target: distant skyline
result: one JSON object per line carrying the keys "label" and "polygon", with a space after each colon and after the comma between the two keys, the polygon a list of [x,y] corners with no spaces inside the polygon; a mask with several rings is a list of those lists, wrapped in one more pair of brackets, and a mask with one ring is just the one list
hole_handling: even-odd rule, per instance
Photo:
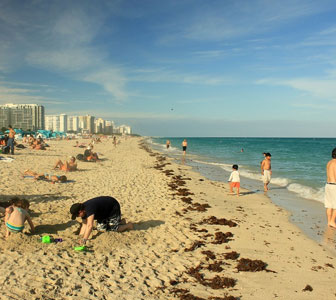
{"label": "distant skyline", "polygon": [[267,0],[233,1],[176,0],[166,1],[148,0],[86,1],[0,0],[0,104],[11,103],[34,103],[44,105],[47,114],[92,115],[132,126],[134,133],[151,136],[171,136],[304,137],[335,137],[336,89],[336,1],[289,0],[279,1]]}

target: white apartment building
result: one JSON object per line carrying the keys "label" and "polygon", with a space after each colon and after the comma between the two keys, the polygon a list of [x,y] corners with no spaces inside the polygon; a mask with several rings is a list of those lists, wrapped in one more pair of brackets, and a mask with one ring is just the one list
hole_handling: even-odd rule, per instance
{"label": "white apartment building", "polygon": [[71,131],[78,132],[80,127],[79,126],[79,117],[77,116],[68,116],[67,121],[68,131]]}
{"label": "white apartment building", "polygon": [[99,133],[104,134],[105,132],[106,125],[106,121],[104,119],[100,118],[99,118],[94,121],[95,123],[95,133]]}
{"label": "white apartment building", "polygon": [[115,126],[113,121],[106,121],[105,126],[105,134],[112,135],[114,130],[114,128]]}
{"label": "white apartment building", "polygon": [[87,132],[88,133],[94,133],[95,131],[95,125],[94,120],[95,122],[95,117],[93,116],[87,115],[85,116],[79,116],[79,128],[83,131]]}
{"label": "white apartment building", "polygon": [[0,105],[0,127],[6,127],[7,129],[9,124],[14,128],[20,128],[24,130],[33,130],[44,129],[45,125],[45,115],[44,106],[39,105],[35,104],[7,104],[3,105]]}
{"label": "white apartment building", "polygon": [[45,128],[46,130],[57,131],[61,131],[60,128],[60,115],[46,115],[45,118]]}
{"label": "white apartment building", "polygon": [[60,117],[60,129],[59,131],[63,132],[67,132],[68,128],[67,123],[67,115],[65,114],[61,114]]}
{"label": "white apartment building", "polygon": [[120,125],[120,126],[116,128],[117,133],[124,134],[130,134],[132,133],[131,128],[130,126],[124,125]]}

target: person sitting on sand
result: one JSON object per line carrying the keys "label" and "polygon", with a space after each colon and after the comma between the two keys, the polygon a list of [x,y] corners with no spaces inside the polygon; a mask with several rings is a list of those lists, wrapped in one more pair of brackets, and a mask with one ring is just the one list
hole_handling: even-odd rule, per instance
{"label": "person sitting on sand", "polygon": [[67,177],[63,175],[61,176],[54,175],[45,173],[46,174],[39,174],[36,172],[29,170],[25,170],[23,174],[26,175],[34,177],[35,180],[42,180],[49,181],[53,184],[57,183],[55,182],[63,183],[67,182]]}
{"label": "person sitting on sand", "polygon": [[95,162],[99,160],[97,153],[93,152],[92,149],[94,147],[90,146],[84,151],[84,159],[87,161],[95,161]]}
{"label": "person sitting on sand", "polygon": [[94,220],[97,220],[97,230],[102,231],[114,231],[121,232],[133,229],[133,223],[126,223],[126,219],[121,219],[121,214],[120,205],[118,201],[114,198],[109,196],[100,196],[90,199],[83,203],[76,203],[71,206],[70,211],[72,220],[74,220],[78,217],[82,218],[82,224],[79,235],[82,237],[81,243],[84,245],[88,239],[91,233],[93,228]]}
{"label": "person sitting on sand", "polygon": [[29,203],[28,201],[24,199],[23,199],[16,198],[12,199],[12,205],[6,208],[5,220],[6,230],[6,238],[10,236],[11,233],[18,233],[23,231],[25,221],[27,220],[30,226],[31,230],[31,232],[34,232],[35,228],[33,223],[27,210],[29,207]]}
{"label": "person sitting on sand", "polygon": [[71,171],[75,171],[77,170],[77,166],[76,159],[75,157],[71,156],[70,161],[65,161],[64,163],[60,160],[57,161],[54,167],[54,170],[58,168],[63,171],[67,172]]}
{"label": "person sitting on sand", "polygon": [[46,150],[46,148],[44,144],[42,143],[40,139],[35,139],[31,146],[32,149],[37,150]]}

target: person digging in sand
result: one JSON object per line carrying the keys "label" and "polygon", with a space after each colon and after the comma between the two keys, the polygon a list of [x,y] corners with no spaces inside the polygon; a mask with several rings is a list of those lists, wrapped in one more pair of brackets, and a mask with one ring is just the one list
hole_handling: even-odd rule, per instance
{"label": "person digging in sand", "polygon": [[82,245],[85,245],[93,229],[94,220],[97,220],[97,231],[112,231],[121,232],[133,229],[133,223],[127,223],[125,219],[121,219],[121,214],[120,205],[118,201],[114,198],[109,196],[100,196],[90,199],[83,203],[76,203],[71,206],[70,211],[72,220],[74,220],[78,217],[82,218],[82,224],[79,235],[80,235],[81,239],[80,241]]}

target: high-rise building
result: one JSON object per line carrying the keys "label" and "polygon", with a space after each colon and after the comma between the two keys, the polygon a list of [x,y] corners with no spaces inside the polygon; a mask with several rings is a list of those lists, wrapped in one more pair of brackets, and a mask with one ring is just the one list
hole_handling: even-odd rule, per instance
{"label": "high-rise building", "polygon": [[107,134],[112,135],[113,133],[114,126],[114,122],[112,121],[106,121],[105,128],[105,134]]}
{"label": "high-rise building", "polygon": [[104,135],[106,126],[106,121],[104,119],[100,118],[99,118],[94,121],[95,123],[95,133],[103,133]]}
{"label": "high-rise building", "polygon": [[117,127],[117,132],[121,134],[130,134],[132,133],[131,128],[130,126],[124,125],[119,125],[121,126]]}
{"label": "high-rise building", "polygon": [[46,115],[45,118],[45,128],[46,130],[57,131],[61,131],[60,128],[60,115]]}
{"label": "high-rise building", "polygon": [[67,132],[68,128],[67,127],[67,115],[65,114],[61,114],[60,117],[60,131],[63,132]]}
{"label": "high-rise building", "polygon": [[79,117],[77,116],[68,116],[67,120],[68,130],[68,131],[72,131],[77,132],[79,131]]}
{"label": "high-rise building", "polygon": [[94,133],[95,131],[95,125],[94,120],[95,122],[95,117],[93,116],[87,115],[85,116],[79,116],[79,128],[83,131],[87,132],[88,133]]}
{"label": "high-rise building", "polygon": [[44,129],[45,125],[45,115],[44,106],[39,105],[35,104],[6,104],[0,106],[0,127],[8,127],[8,125],[12,125],[13,128],[20,128],[24,130],[33,130]]}

